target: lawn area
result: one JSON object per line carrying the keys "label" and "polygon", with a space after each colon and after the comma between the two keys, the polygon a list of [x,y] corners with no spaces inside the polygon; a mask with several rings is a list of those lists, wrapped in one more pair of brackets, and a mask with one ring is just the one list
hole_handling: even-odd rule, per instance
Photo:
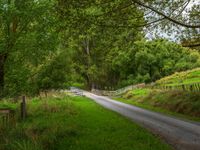
{"label": "lawn area", "polygon": [[[6,127],[1,124],[0,129],[0,150],[138,150],[170,150],[171,148],[157,137],[125,118],[111,111],[105,109],[94,102],[84,97],[59,96],[61,97],[54,97],[43,99],[35,98],[27,102],[28,109],[28,118],[24,121],[20,121],[17,114],[14,118]],[[0,108],[10,106],[19,114],[18,103],[17,104],[1,101],[0,104]]]}
{"label": "lawn area", "polygon": [[169,115],[175,116],[183,119],[187,119],[195,121],[200,121],[200,93],[195,93],[183,91],[174,91],[170,90],[168,91],[164,90],[160,90],[154,89],[155,90],[149,89],[144,89],[146,88],[142,89],[136,89],[128,92],[124,94],[119,97],[113,97],[113,99],[129,104],[137,106],[143,108],[158,112]]}

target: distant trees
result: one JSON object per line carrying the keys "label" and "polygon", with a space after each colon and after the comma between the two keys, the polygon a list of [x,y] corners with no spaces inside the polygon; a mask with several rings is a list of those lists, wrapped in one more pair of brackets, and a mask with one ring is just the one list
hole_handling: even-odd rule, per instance
{"label": "distant trees", "polygon": [[[142,32],[142,27],[140,24],[144,23],[143,12],[138,10],[133,4],[131,8],[119,10],[115,8],[122,8],[127,3],[123,1],[113,1],[109,2],[91,1],[84,2],[78,1],[68,1],[60,0],[58,4],[62,4],[59,10],[60,13],[64,13],[67,15],[60,18],[68,20],[66,23],[65,28],[70,29],[71,47],[74,53],[73,58],[74,66],[76,73],[80,75],[84,79],[86,87],[90,89],[93,86],[99,86],[107,84],[111,84],[105,80],[112,72],[111,67],[108,61],[110,61],[106,56],[116,49],[121,48],[129,47],[135,40],[140,40],[143,36]],[[135,28],[129,28],[135,25],[138,26]],[[131,26],[126,28],[126,25]],[[113,10],[116,13],[112,13]]]}
{"label": "distant trees", "polygon": [[113,69],[117,72],[118,70],[118,85],[123,86],[129,84],[141,82],[151,82],[156,80],[160,78],[171,74],[177,71],[183,71],[189,69],[195,68],[196,67],[200,67],[200,55],[197,51],[184,48],[172,42],[167,41],[160,39],[162,40],[148,41],[136,41],[128,51],[120,50],[118,55],[112,59]]}
{"label": "distant trees", "polygon": [[[71,47],[73,54],[72,60],[73,62],[74,78],[74,82],[84,82],[87,88],[94,86],[98,88],[110,87],[111,86],[115,87],[140,82],[151,82],[164,76],[172,73],[176,71],[188,69],[198,66],[198,60],[191,62],[190,61],[187,55],[192,53],[176,44],[163,40],[148,42],[144,39],[143,27],[151,27],[161,22],[161,26],[165,26],[168,22],[170,28],[172,25],[185,26],[183,27],[198,29],[198,23],[194,21],[186,22],[183,14],[181,14],[189,4],[189,2],[183,0],[171,2],[167,1],[163,2],[153,1],[126,1],[113,1],[107,2],[95,1],[89,1],[85,2],[70,0],[72,1],[59,0],[59,12],[64,15],[60,18],[68,20],[64,27],[70,29]],[[191,13],[195,11],[197,6],[193,6],[196,8]],[[77,76],[81,76],[78,79]],[[150,5],[151,9],[148,8]]]}

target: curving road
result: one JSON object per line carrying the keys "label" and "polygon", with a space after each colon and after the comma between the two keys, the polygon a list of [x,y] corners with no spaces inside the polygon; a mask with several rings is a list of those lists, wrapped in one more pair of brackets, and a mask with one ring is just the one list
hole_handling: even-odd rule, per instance
{"label": "curving road", "polygon": [[180,150],[200,150],[200,125],[190,122],[188,122],[171,117],[167,116],[157,113],[140,108],[120,102],[116,101],[104,96],[98,96],[94,94],[84,91],[83,90],[83,95],[93,100],[104,107],[113,111],[117,112],[122,115],[127,117],[133,121],[136,122],[156,134],[162,137],[167,142],[172,145],[175,149]]}

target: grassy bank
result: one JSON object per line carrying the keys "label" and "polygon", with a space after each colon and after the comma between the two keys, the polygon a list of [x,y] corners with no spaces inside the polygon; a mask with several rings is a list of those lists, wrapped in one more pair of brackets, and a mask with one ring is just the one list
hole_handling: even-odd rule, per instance
{"label": "grassy bank", "polygon": [[200,93],[194,93],[183,91],[164,91],[160,90],[142,89],[135,89],[137,90],[130,91],[117,98],[113,98],[119,101],[134,105],[151,110],[171,115],[196,121],[200,121]]}
{"label": "grassy bank", "polygon": [[163,78],[155,82],[158,84],[168,86],[175,86],[181,84],[187,84],[200,83],[200,68],[196,68],[196,69],[180,72],[178,72],[169,76]]}
{"label": "grassy bank", "polygon": [[[54,98],[42,99],[36,98],[28,101],[28,118],[23,122],[19,120],[17,115],[6,127],[1,124],[0,131],[0,150],[72,150],[131,150],[135,149],[146,150],[167,150],[171,149],[170,147],[144,129],[113,112],[106,110],[89,99],[81,97],[71,97],[66,96]],[[11,106],[15,109],[17,114],[19,113],[17,108],[19,104],[13,104],[6,102],[0,102],[0,107]]]}

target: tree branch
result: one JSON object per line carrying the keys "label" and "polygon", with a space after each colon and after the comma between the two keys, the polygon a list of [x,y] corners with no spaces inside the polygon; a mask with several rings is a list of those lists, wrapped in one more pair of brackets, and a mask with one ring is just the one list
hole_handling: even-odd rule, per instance
{"label": "tree branch", "polygon": [[182,44],[183,47],[191,47],[189,48],[194,47],[200,47],[200,43],[192,43],[188,44]]}
{"label": "tree branch", "polygon": [[151,10],[159,15],[163,16],[164,18],[178,25],[189,28],[200,28],[200,25],[194,25],[186,24],[170,17],[171,16],[168,16],[162,12],[153,7],[147,5],[137,0],[132,0],[132,3],[137,4],[143,7]]}

